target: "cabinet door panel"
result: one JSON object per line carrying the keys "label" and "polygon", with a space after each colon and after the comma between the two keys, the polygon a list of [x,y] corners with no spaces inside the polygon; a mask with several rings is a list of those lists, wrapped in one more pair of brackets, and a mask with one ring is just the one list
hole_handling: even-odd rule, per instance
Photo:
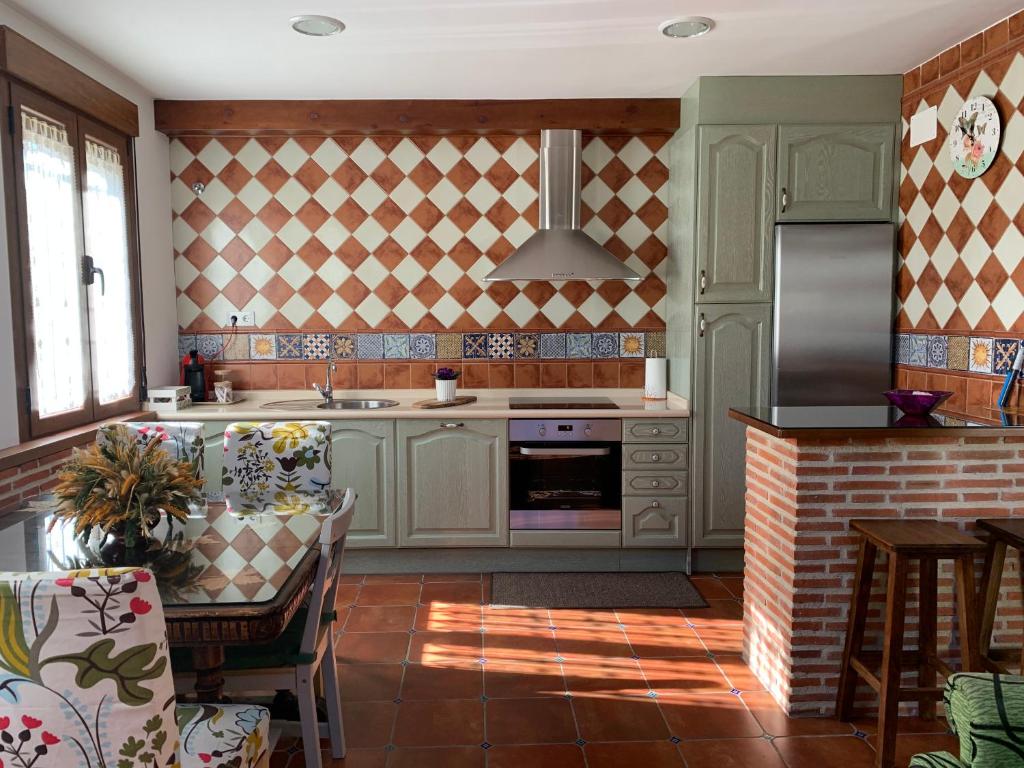
{"label": "cabinet door panel", "polygon": [[[692,458],[693,506],[695,523],[694,542],[696,546],[742,547],[745,510],[745,431],[742,424],[729,418],[728,409],[735,406],[769,405],[770,396],[771,305],[699,306],[693,413],[694,434]],[[702,315],[704,331],[700,333]]]}
{"label": "cabinet door panel", "polygon": [[891,123],[855,125],[785,125],[780,127],[779,152],[779,221],[838,220],[890,220],[892,213],[892,202],[895,137],[895,128]]}
{"label": "cabinet door panel", "polygon": [[662,497],[641,496],[623,498],[623,516],[622,547],[627,548],[666,547],[681,547],[686,545],[688,524],[687,501],[686,496]]}
{"label": "cabinet door panel", "polygon": [[204,470],[205,480],[204,491],[208,494],[219,494],[222,490],[222,475],[224,444],[224,433],[227,427],[232,422],[220,421],[204,422],[203,434],[204,438]]}
{"label": "cabinet door panel", "polygon": [[356,510],[349,532],[347,546],[355,548],[392,546],[396,545],[394,480],[395,460],[395,422],[384,420],[349,420],[332,422],[332,470],[331,487],[339,489],[354,488],[357,494]]}
{"label": "cabinet door panel", "polygon": [[428,420],[406,420],[398,423],[399,523],[399,545],[404,546],[508,546],[507,432],[506,422],[497,420],[471,420],[454,425]]}
{"label": "cabinet door panel", "polygon": [[776,129],[774,125],[748,126],[700,126],[697,225],[697,301],[701,303],[770,301],[771,293],[776,147]]}

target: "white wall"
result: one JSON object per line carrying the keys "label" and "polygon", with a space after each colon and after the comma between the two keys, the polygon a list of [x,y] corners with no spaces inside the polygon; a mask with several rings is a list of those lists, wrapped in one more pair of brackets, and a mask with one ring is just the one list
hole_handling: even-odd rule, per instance
{"label": "white wall", "polygon": [[[135,143],[136,148],[143,291],[147,347],[147,365],[149,381],[153,386],[176,382],[177,332],[170,218],[169,156],[167,138],[154,130],[153,95],[127,76],[107,64],[98,56],[83,49],[37,21],[10,7],[0,0],[0,24],[6,25],[135,103],[139,108],[140,134]],[[0,214],[0,449],[18,443],[14,370],[11,308],[6,230],[6,223]],[[2,211],[2,188],[0,188],[0,211]]]}

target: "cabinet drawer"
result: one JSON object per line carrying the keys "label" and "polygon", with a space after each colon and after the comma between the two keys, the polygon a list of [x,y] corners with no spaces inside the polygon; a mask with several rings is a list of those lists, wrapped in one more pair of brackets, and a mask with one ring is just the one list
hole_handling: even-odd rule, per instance
{"label": "cabinet drawer", "polygon": [[654,469],[645,471],[623,471],[622,494],[628,496],[657,494],[675,496],[687,494],[687,473],[677,471],[671,472]]}
{"label": "cabinet drawer", "polygon": [[622,546],[627,547],[643,548],[648,547],[672,547],[685,546],[688,538],[688,504],[686,496],[639,496],[641,497],[623,497]]}
{"label": "cabinet drawer", "polygon": [[654,468],[661,470],[686,470],[688,466],[688,446],[684,444],[667,445],[649,444],[623,444],[622,449],[622,465],[624,470],[648,470]]}
{"label": "cabinet drawer", "polygon": [[674,443],[687,441],[687,419],[659,418],[646,420],[628,419],[623,419],[623,442],[627,443],[636,442],[669,442]]}

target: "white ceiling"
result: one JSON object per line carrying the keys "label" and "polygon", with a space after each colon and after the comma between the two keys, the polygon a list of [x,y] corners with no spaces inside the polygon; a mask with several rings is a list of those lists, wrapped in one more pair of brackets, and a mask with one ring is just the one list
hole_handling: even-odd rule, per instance
{"label": "white ceiling", "polygon": [[[107,61],[162,98],[533,98],[678,96],[700,75],[764,74],[901,73],[951,45],[1019,9],[1020,0],[705,0],[701,4],[675,0],[176,0],[6,0]],[[690,40],[668,40],[656,30],[660,21],[686,13],[714,16],[718,25],[710,35]],[[340,17],[349,27],[342,35],[315,40],[292,32],[287,19],[297,13],[319,13]]]}

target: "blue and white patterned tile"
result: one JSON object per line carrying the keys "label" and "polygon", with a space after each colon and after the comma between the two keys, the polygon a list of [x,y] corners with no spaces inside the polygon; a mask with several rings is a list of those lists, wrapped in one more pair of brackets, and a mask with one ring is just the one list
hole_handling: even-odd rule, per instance
{"label": "blue and white patterned tile", "polygon": [[357,336],[357,344],[356,348],[357,358],[363,360],[371,359],[378,360],[383,358],[383,342],[381,334],[365,333],[359,333]]}
{"label": "blue and white patterned tile", "polygon": [[331,350],[331,341],[330,334],[324,333],[302,334],[302,353],[303,359],[314,360],[327,359]]}
{"label": "blue and white patterned tile", "polygon": [[539,338],[537,333],[517,333],[515,336],[515,359],[536,359],[539,354]]}
{"label": "blue and white patterned tile", "polygon": [[197,349],[196,344],[196,334],[183,334],[178,336],[178,354],[179,358],[183,358],[188,355],[192,349]]}
{"label": "blue and white patterned tile", "polygon": [[1013,363],[1018,351],[1019,341],[1015,339],[995,339],[993,351],[993,373],[1000,374],[1006,374],[1011,370]]}
{"label": "blue and white patterned tile", "polygon": [[989,338],[981,338],[971,337],[969,349],[969,363],[968,370],[972,372],[983,373],[991,373],[993,366],[993,339]]}
{"label": "blue and white patterned tile", "polygon": [[208,361],[222,359],[224,342],[222,334],[199,334],[197,337],[197,351]]}
{"label": "blue and white patterned tile", "polygon": [[434,359],[436,356],[436,340],[434,334],[424,333],[413,333],[410,337],[410,357],[416,359]]}
{"label": "blue and white patterned tile", "polygon": [[910,335],[910,351],[909,364],[923,367],[927,365],[927,349],[928,337],[923,335]]}
{"label": "blue and white patterned tile", "polygon": [[468,359],[482,359],[487,358],[488,354],[487,345],[487,333],[465,333],[462,338],[463,342],[463,358]]}
{"label": "blue and white patterned tile", "polygon": [[927,350],[927,365],[931,368],[943,368],[947,368],[948,340],[946,336],[929,336]]}
{"label": "blue and white patterned tile", "polygon": [[356,355],[356,337],[352,334],[333,334],[333,346],[334,358],[342,360],[349,359],[354,359]]}
{"label": "blue and white patterned tile", "polygon": [[619,351],[619,341],[618,334],[614,333],[593,333],[592,354],[594,358],[613,358],[618,357]]}
{"label": "blue and white patterned tile", "polygon": [[514,355],[514,347],[515,337],[513,333],[489,333],[487,336],[487,354],[490,359],[511,359]]}
{"label": "blue and white patterned tile", "polygon": [[568,358],[573,359],[590,359],[592,356],[592,333],[570,332],[566,334],[566,345]]}
{"label": "blue and white patterned tile", "polygon": [[409,334],[383,334],[383,350],[384,358],[389,359],[409,359]]}
{"label": "blue and white patterned tile", "polygon": [[625,332],[619,334],[619,356],[625,358],[629,358],[644,357],[645,343],[645,335],[641,332]]}
{"label": "blue and white patterned tile", "polygon": [[562,359],[566,357],[566,333],[544,333],[540,335],[540,357],[544,359]]}
{"label": "blue and white patterned tile", "polygon": [[249,338],[249,353],[250,359],[257,360],[271,360],[275,359],[276,353],[276,339],[275,334],[259,333],[252,333]]}
{"label": "blue and white patterned tile", "polygon": [[302,338],[301,334],[277,334],[277,355],[278,359],[302,359]]}
{"label": "blue and white patterned tile", "polygon": [[896,362],[900,364],[909,364],[910,358],[910,334],[898,334],[896,348]]}

